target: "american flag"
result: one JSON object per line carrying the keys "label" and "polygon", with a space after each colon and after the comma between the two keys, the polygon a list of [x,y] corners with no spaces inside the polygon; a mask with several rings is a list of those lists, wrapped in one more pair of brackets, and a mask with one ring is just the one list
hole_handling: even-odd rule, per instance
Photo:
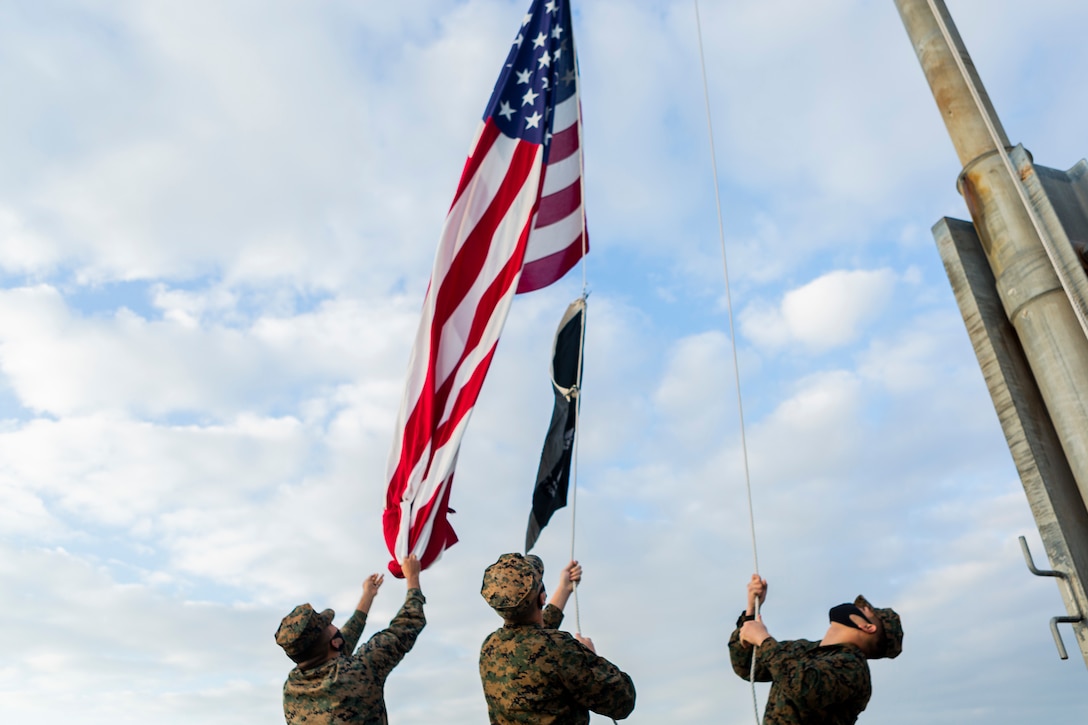
{"label": "american flag", "polygon": [[568,0],[534,0],[514,41],[479,128],[442,233],[409,366],[408,377],[388,466],[388,485],[382,526],[391,556],[390,571],[400,577],[399,559],[415,552],[425,568],[458,540],[447,519],[452,481],[461,439],[485,378],[514,294],[539,289],[561,278],[587,250],[582,209],[580,121],[575,55]]}

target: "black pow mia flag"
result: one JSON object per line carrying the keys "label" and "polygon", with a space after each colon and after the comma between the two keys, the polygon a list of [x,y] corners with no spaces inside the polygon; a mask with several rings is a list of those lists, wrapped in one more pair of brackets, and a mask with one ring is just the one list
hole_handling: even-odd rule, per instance
{"label": "black pow mia flag", "polygon": [[578,412],[578,387],[582,363],[582,349],[586,302],[584,296],[571,303],[562,318],[555,336],[551,369],[551,375],[555,399],[552,417],[544,443],[533,496],[533,501],[526,536],[525,553],[530,551],[555,511],[566,506]]}

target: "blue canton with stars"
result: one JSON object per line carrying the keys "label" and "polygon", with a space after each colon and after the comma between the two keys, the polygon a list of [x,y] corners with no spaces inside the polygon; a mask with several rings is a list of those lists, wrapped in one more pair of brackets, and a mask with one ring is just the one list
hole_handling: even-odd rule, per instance
{"label": "blue canton with stars", "polygon": [[490,117],[504,135],[544,145],[544,159],[546,163],[549,150],[553,117],[552,108],[576,94],[575,61],[570,12],[567,0],[534,0],[511,50],[484,115],[485,120]]}

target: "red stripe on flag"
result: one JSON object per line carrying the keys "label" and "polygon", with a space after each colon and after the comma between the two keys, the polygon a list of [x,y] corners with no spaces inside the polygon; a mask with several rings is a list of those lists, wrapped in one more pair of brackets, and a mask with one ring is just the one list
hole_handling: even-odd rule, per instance
{"label": "red stripe on flag", "polygon": [[466,160],[451,207],[455,207],[462,194],[476,175],[480,166],[486,158],[494,143],[501,133],[494,123],[484,123],[474,147]]}
{"label": "red stripe on flag", "polygon": [[[519,251],[517,260],[511,259],[482,298],[465,346],[466,352],[458,363],[459,368],[469,350],[474,349],[479,343],[490,319],[490,314],[484,313],[494,309],[513,284],[521,267],[521,259],[528,234],[527,224],[518,243]],[[447,422],[441,424],[435,429],[432,443],[435,450],[445,444],[461,419],[471,410],[478,396],[479,389],[471,389],[467,383],[459,393]],[[436,407],[444,408],[453,384],[453,375],[435,394]],[[486,359],[480,362],[476,369],[478,373],[482,367],[486,374],[486,366],[494,352],[494,347]],[[465,391],[471,391],[471,398],[465,395]],[[483,377],[479,378],[482,386]]]}
{"label": "red stripe on flag", "polygon": [[[434,562],[445,550],[457,542],[458,538],[448,520],[448,514],[454,512],[449,507],[449,500],[451,493],[454,474],[452,471],[441,487],[437,500],[428,504],[428,510],[420,516],[420,520],[425,521],[433,516],[432,530],[428,543],[423,553],[420,557],[421,565],[428,566]],[[418,539],[420,531],[415,534]],[[432,515],[431,508],[435,509]]]}
{"label": "red stripe on flag", "polygon": [[[448,504],[453,475],[451,471],[431,499],[421,507],[413,508],[408,537],[409,550],[413,549],[431,518],[431,535],[426,548],[420,557],[421,564],[424,568],[430,565],[446,547],[458,540],[447,518]],[[460,392],[454,406],[461,411],[458,420],[472,410],[477,399],[495,352],[495,347],[491,348]],[[399,503],[396,507],[387,507],[383,514],[383,527],[387,545],[392,551],[400,532],[401,514]],[[390,572],[400,577],[399,564],[395,559],[390,564]],[[449,425],[447,430],[454,429],[456,425]],[[434,448],[440,448],[441,444],[436,443]],[[448,438],[447,431],[442,432]]]}
{"label": "red stripe on flag", "polygon": [[541,199],[535,224],[537,228],[548,226],[565,218],[576,211],[581,205],[581,188],[580,179],[576,179],[572,184],[565,188]]}
{"label": "red stripe on flag", "polygon": [[579,150],[579,142],[578,125],[574,124],[561,132],[554,134],[551,140],[548,163],[548,165],[564,160]]}
{"label": "red stripe on flag", "polygon": [[[473,286],[489,255],[495,230],[503,220],[513,202],[521,191],[527,178],[535,165],[539,147],[518,141],[510,163],[510,167],[492,201],[457,253],[441,283],[435,302],[436,315],[432,327],[432,345],[438,342],[438,337],[445,323],[456,310]],[[517,261],[520,267],[521,260],[520,256]]]}
{"label": "red stripe on flag", "polygon": [[[521,294],[543,288],[560,278],[576,265],[583,255],[583,247],[581,234],[572,244],[560,251],[524,265],[516,293]],[[588,253],[588,243],[584,250]]]}
{"label": "red stripe on flag", "polygon": [[[443,409],[457,370],[478,343],[499,299],[522,265],[527,231],[522,231],[512,256],[498,277],[507,280],[497,295],[494,283],[481,296],[470,329],[470,335],[461,347],[462,353],[446,381],[436,390],[436,363],[443,349],[441,337],[443,328],[472,288],[487,259],[493,230],[503,218],[522,187],[536,160],[538,147],[518,142],[510,167],[492,202],[455,257],[447,273],[440,282],[435,298],[434,315],[431,322],[428,366],[422,393],[405,423],[400,460],[387,489],[387,506],[399,502],[411,471],[419,461],[429,441],[435,449],[432,437],[439,423],[435,418]],[[427,395],[427,391],[434,391],[434,396]]]}

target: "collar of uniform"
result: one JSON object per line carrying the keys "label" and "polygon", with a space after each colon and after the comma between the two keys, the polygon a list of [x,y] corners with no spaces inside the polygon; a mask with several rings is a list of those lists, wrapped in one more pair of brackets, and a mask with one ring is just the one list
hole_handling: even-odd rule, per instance
{"label": "collar of uniform", "polygon": [[817,649],[825,649],[827,650],[835,648],[846,649],[851,648],[857,650],[862,656],[867,658],[863,650],[857,644],[850,642],[843,642],[841,643],[835,643],[826,645],[822,644],[817,644]]}

